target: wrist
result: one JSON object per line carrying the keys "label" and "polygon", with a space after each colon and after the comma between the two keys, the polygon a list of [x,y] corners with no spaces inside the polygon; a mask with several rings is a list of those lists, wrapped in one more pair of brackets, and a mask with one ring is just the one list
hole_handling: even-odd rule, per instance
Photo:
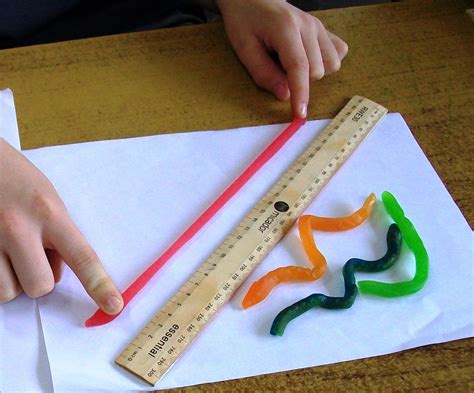
{"label": "wrist", "polygon": [[212,2],[214,2],[216,7],[219,11],[222,14],[225,7],[226,3],[229,3],[229,0],[215,0]]}
{"label": "wrist", "polygon": [[247,5],[248,3],[252,3],[252,1],[250,0],[214,0],[213,3],[214,1],[216,7],[222,15],[228,8],[229,8],[235,5],[236,4],[242,4]]}

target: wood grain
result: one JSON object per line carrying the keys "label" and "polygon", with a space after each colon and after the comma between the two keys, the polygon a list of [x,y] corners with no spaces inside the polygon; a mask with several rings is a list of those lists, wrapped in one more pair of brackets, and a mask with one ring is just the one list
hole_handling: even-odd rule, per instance
{"label": "wood grain", "polygon": [[[10,87],[14,91],[23,148],[180,131],[219,129],[290,121],[289,105],[278,101],[256,87],[231,50],[220,23],[210,25],[128,34],[0,51],[0,88]],[[466,12],[473,2],[457,0],[416,0],[382,5],[323,11],[314,14],[349,43],[350,52],[340,72],[312,84],[309,118],[332,118],[350,97],[356,94],[364,95],[395,112],[401,112],[422,148],[472,227],[474,222],[473,166],[474,125],[474,26]],[[421,348],[390,355],[332,365],[190,388],[182,391],[325,391],[382,390],[474,391],[474,339],[469,339]]]}

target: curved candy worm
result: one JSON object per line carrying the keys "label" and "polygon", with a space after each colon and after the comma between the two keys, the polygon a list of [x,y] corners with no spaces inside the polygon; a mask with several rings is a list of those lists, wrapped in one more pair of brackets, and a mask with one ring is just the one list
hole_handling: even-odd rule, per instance
{"label": "curved candy worm", "polygon": [[375,261],[371,261],[355,258],[348,260],[345,264],[342,272],[344,280],[344,297],[330,297],[319,293],[313,294],[305,298],[282,310],[274,320],[270,332],[273,335],[277,335],[282,336],[288,323],[312,308],[316,307],[320,307],[328,309],[343,309],[351,307],[357,295],[358,290],[355,281],[355,271],[370,272],[379,272],[388,269],[395,263],[399,256],[401,247],[402,235],[400,230],[397,224],[391,224],[387,233],[387,251],[383,257]]}
{"label": "curved candy worm", "polygon": [[416,265],[416,273],[412,280],[395,283],[387,283],[369,280],[359,281],[358,284],[361,292],[365,294],[370,294],[385,297],[398,297],[412,294],[420,290],[425,284],[428,278],[429,272],[429,257],[423,242],[411,221],[406,217],[404,212],[395,198],[391,193],[385,191],[382,195],[382,200],[386,209],[391,217],[399,226],[404,239],[407,245],[412,251],[415,257]]}
{"label": "curved candy worm", "polygon": [[313,281],[318,279],[324,274],[327,265],[325,257],[318,249],[314,241],[312,230],[331,231],[341,231],[351,229],[359,225],[365,221],[370,214],[375,201],[375,196],[372,192],[367,198],[361,208],[349,216],[336,218],[320,217],[309,215],[304,215],[300,217],[298,226],[301,240],[305,251],[313,267],[309,268],[296,266],[288,266],[278,268],[268,273],[253,283],[242,301],[242,305],[244,309],[248,308],[264,300],[270,293],[274,287],[283,282],[296,281]]}

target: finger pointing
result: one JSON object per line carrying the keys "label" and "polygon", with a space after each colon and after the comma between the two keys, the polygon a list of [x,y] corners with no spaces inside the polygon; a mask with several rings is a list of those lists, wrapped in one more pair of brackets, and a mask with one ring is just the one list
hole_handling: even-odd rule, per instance
{"label": "finger pointing", "polygon": [[61,216],[61,218],[54,220],[46,230],[46,234],[50,242],[65,262],[73,271],[79,279],[87,292],[91,297],[104,312],[113,315],[119,313],[123,307],[123,300],[115,285],[103,267],[97,255],[79,230],[68,216]]}

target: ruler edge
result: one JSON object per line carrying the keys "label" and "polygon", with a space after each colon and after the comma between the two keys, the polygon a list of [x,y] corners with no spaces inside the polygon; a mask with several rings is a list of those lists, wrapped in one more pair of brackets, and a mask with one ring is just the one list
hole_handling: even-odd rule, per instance
{"label": "ruler edge", "polygon": [[[164,306],[158,308],[151,318],[138,331],[119,354],[114,358],[114,363],[136,376],[141,380],[154,387],[171,369],[179,358],[194,341],[219,312],[222,307],[229,301],[241,285],[246,281],[248,277],[242,280],[235,288],[230,295],[228,300],[226,301],[218,308],[211,315],[204,323],[199,331],[195,334],[178,354],[174,360],[158,378],[153,382],[149,381],[132,368],[120,363],[119,359],[123,354],[147,327],[150,323],[170,302],[202,266],[211,258],[213,254],[209,254],[199,266],[197,270],[193,271],[186,281],[184,285],[180,288],[165,302]],[[329,122],[317,136],[313,138],[303,152],[293,161],[289,165],[285,172],[268,189],[262,199],[266,197],[277,184],[307,151],[308,148],[318,139],[321,134],[341,117],[349,110],[351,110],[350,105],[353,100],[360,100],[365,101],[381,111],[382,113],[378,120],[373,123],[370,130],[365,134],[363,138],[351,153],[331,175],[327,178],[327,182],[320,191],[326,187],[329,182],[350,157],[365,141],[369,136],[380,124],[389,112],[387,108],[363,96],[357,95],[353,95],[347,102],[338,112],[334,118]],[[299,217],[298,215],[286,229],[279,240],[271,247],[270,251],[282,240],[295,224]],[[237,225],[238,226],[244,221],[249,214],[261,201],[259,201],[247,211],[244,217]],[[236,227],[233,227],[222,242],[215,249],[219,249],[228,237],[235,231]],[[317,194],[309,203],[310,205],[317,196]],[[256,265],[249,274],[255,269]]]}

